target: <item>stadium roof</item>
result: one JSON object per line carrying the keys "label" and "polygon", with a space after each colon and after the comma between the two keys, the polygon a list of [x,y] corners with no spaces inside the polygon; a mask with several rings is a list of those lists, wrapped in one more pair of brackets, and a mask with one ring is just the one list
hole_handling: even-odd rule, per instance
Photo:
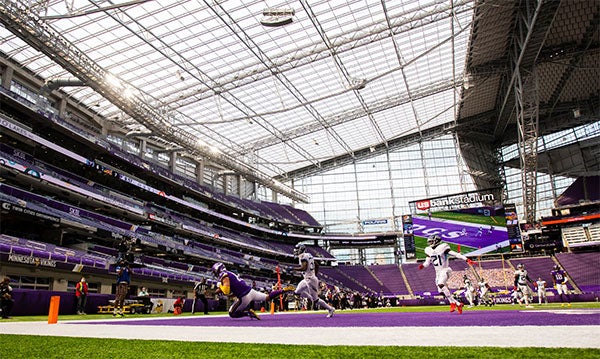
{"label": "stadium roof", "polygon": [[[173,124],[221,151],[257,164],[262,171],[275,176],[308,166],[318,166],[323,160],[382,144],[395,138],[453,121],[460,88],[472,17],[473,1],[302,1],[292,2],[236,1],[120,1],[71,2],[56,0],[39,2],[30,11],[120,81],[146,95],[152,106],[172,114]],[[73,77],[50,58],[34,49],[6,29],[0,29],[4,53],[46,79]],[[115,118],[130,131],[148,131],[90,87],[70,87],[66,91],[107,118]],[[281,27],[263,26],[265,8],[293,9],[293,22]]]}
{"label": "stadium roof", "polygon": [[[228,155],[224,165],[237,169],[252,168],[268,177],[283,180],[312,173],[374,155],[458,128],[468,146],[468,138],[485,138],[488,144],[514,141],[510,134],[512,95],[506,81],[511,78],[510,54],[518,1],[483,2],[466,0],[344,1],[235,1],[231,0],[189,1],[126,0],[114,1],[46,1],[0,0],[2,53],[47,80],[77,76],[87,86],[63,88],[69,95],[123,128],[125,133],[156,137],[175,148],[181,138],[186,148],[205,156],[212,152]],[[550,114],[562,104],[564,97],[588,99],[598,92],[598,80],[579,94],[572,86],[562,93],[566,83],[587,80],[571,67],[594,67],[598,72],[598,8],[593,1],[569,0],[545,7],[539,18],[547,25],[537,28],[536,45],[526,59],[532,61],[571,43],[559,60],[549,62]],[[60,63],[55,53],[43,49],[52,45],[16,30],[17,16],[13,8],[25,13],[35,25],[65,39],[77,51],[109,75],[102,79],[83,76],[80,64],[72,56]],[[157,123],[138,117],[127,97],[147,106],[139,108],[161,117]],[[103,86],[112,84],[121,92],[117,102]],[[467,164],[478,170],[477,152],[467,156]],[[580,26],[572,17],[574,11],[583,19]],[[485,129],[491,125],[497,129],[491,134]]]}

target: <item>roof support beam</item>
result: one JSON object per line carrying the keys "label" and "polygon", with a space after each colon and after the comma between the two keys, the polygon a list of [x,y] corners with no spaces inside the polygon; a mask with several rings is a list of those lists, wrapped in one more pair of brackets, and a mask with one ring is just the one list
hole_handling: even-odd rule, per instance
{"label": "roof support beam", "polygon": [[[534,224],[536,217],[537,181],[537,149],[539,114],[539,91],[537,73],[535,65],[532,72],[528,73],[525,67],[520,66],[527,49],[528,43],[532,36],[534,27],[542,5],[543,0],[526,0],[524,6],[519,9],[517,16],[516,32],[517,37],[513,40],[513,75],[511,79],[512,87],[515,96],[517,125],[518,129],[518,144],[521,168],[521,176],[524,216],[527,223]],[[503,108],[500,113],[501,118]]]}
{"label": "roof support beam", "polygon": [[422,141],[436,138],[449,133],[457,127],[452,123],[447,123],[423,130],[419,133],[415,132],[394,139],[390,139],[387,143],[356,150],[353,157],[346,154],[341,156],[334,157],[320,163],[321,167],[309,166],[292,171],[274,178],[283,181],[289,178],[299,179],[311,176],[360,161],[378,156],[388,152],[404,148]]}
{"label": "roof support beam", "polygon": [[[412,98],[407,94],[400,94],[395,96],[382,99],[372,103],[367,104],[367,110],[362,106],[325,118],[324,121],[331,127],[361,118],[367,115],[367,113],[374,114],[382,111],[409,103]],[[444,79],[437,82],[428,84],[420,88],[413,90],[411,94],[413,101],[425,98],[438,93],[458,87],[462,87],[462,80],[454,81],[451,79]],[[303,136],[320,130],[324,127],[321,123],[313,122],[308,124],[288,130],[281,135],[285,138],[293,138]],[[246,146],[244,151],[257,150],[271,146],[281,142],[280,138],[272,136],[257,141]]]}
{"label": "roof support beam", "polygon": [[[279,71],[273,61],[260,48],[238,23],[232,19],[227,11],[218,4],[216,5],[221,11],[211,8],[215,14],[230,30],[250,51],[263,64],[264,68],[270,71],[275,78],[275,81],[279,81],[298,101],[302,103],[306,100],[287,77]],[[273,135],[282,141],[286,140],[280,136],[281,131],[273,126],[261,116],[256,115],[253,120]],[[292,141],[288,141],[288,146],[311,163],[317,164],[318,160],[308,151]],[[310,110],[307,105],[307,110],[320,120],[319,113],[310,106]],[[337,134],[333,133],[333,137],[344,147],[348,147]],[[205,0],[205,4],[210,7],[209,3]]]}

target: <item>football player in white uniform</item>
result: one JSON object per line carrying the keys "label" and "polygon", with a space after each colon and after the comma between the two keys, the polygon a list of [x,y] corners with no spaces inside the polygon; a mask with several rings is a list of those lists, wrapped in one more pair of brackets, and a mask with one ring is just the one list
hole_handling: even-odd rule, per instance
{"label": "football player in white uniform", "polygon": [[424,263],[419,265],[419,269],[422,269],[431,265],[433,265],[436,271],[436,283],[441,293],[443,293],[450,303],[450,313],[458,310],[458,314],[462,314],[463,303],[459,302],[453,298],[446,284],[451,274],[452,270],[449,266],[449,256],[464,260],[470,265],[474,265],[474,262],[458,252],[453,251],[447,243],[442,243],[440,235],[430,235],[427,240],[428,247],[425,248],[425,254],[428,256]]}
{"label": "football player in white uniform", "polygon": [[537,287],[538,301],[538,302],[541,306],[542,302],[542,299],[544,299],[546,305],[548,302],[546,294],[546,281],[539,277],[535,284],[533,284]]}
{"label": "football player in white uniform", "polygon": [[531,290],[527,283],[528,281],[533,284],[533,281],[529,277],[527,272],[525,269],[523,264],[517,264],[517,271],[515,271],[514,290],[518,290],[523,296],[524,303],[526,308],[534,308],[530,304]]}
{"label": "football player in white uniform", "polygon": [[329,318],[333,316],[335,309],[324,301],[324,300],[318,297],[319,289],[319,281],[317,277],[318,270],[318,266],[313,257],[310,253],[306,252],[306,248],[304,244],[296,244],[294,251],[294,255],[298,257],[300,266],[293,269],[295,270],[304,272],[304,278],[298,285],[294,293],[305,298],[309,299],[314,303],[328,310],[327,318]]}
{"label": "football player in white uniform", "polygon": [[465,293],[464,291],[465,297],[469,303],[469,307],[474,307],[475,288],[470,280],[467,275],[464,275],[463,280],[464,287]]}
{"label": "football player in white uniform", "polygon": [[479,300],[479,304],[481,305],[490,306],[490,307],[494,305],[494,300],[490,296],[491,288],[487,281],[486,282],[485,278],[480,278],[480,280],[478,283],[480,297]]}

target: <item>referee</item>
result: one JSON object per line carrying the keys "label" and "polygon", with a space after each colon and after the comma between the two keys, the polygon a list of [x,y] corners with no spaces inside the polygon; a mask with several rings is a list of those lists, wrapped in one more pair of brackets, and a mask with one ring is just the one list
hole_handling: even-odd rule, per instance
{"label": "referee", "polygon": [[199,299],[203,304],[203,306],[204,314],[208,314],[208,302],[206,296],[206,292],[207,294],[208,287],[206,283],[206,278],[202,278],[202,280],[195,285],[194,290],[194,299],[192,305],[192,309],[191,313],[194,314],[195,312],[196,304],[196,300]]}

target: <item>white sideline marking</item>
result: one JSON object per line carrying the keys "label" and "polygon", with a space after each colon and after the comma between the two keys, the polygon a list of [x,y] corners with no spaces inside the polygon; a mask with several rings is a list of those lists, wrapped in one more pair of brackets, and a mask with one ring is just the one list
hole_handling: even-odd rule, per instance
{"label": "white sideline marking", "polygon": [[197,342],[264,343],[305,345],[398,346],[467,346],[510,347],[533,347],[600,348],[598,337],[600,326],[550,326],[462,327],[343,327],[336,328],[324,327],[309,328],[287,327],[231,327],[163,326],[99,324],[82,324],[74,325],[66,323],[50,324],[46,322],[0,322],[0,333],[7,334],[127,339],[188,341]]}

